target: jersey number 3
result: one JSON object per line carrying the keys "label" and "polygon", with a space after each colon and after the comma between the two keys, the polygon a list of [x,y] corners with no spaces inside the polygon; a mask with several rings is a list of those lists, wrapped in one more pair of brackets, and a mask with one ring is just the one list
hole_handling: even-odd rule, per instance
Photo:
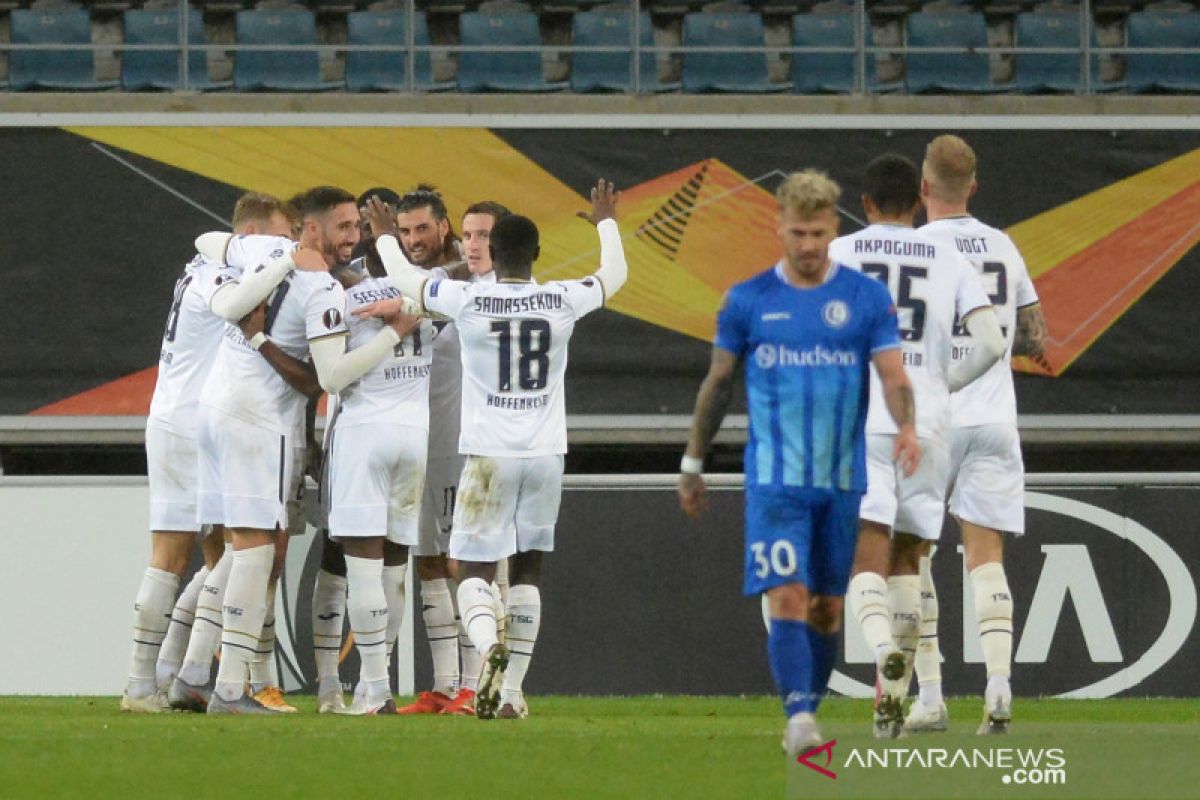
{"label": "jersey number 3", "polygon": [[[519,321],[517,336],[518,385],[521,390],[539,390],[545,388],[548,380],[549,364],[549,354],[551,346],[551,327],[547,320],[527,319]],[[513,392],[513,348],[514,342],[513,327],[514,321],[492,321],[489,331],[499,337],[498,380],[498,392]]]}

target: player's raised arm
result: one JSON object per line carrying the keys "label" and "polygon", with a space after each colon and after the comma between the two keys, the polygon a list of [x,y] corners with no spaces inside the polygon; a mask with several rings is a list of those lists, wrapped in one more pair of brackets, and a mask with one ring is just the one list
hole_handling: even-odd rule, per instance
{"label": "player's raised arm", "polygon": [[592,209],[588,212],[579,211],[576,215],[596,225],[601,243],[601,265],[595,276],[600,282],[604,290],[606,300],[615,294],[626,282],[628,269],[616,220],[616,207],[620,194],[613,184],[601,178],[591,192]]}
{"label": "player's raised arm", "polygon": [[[210,308],[213,313],[231,323],[236,323],[252,311],[282,282],[294,268],[309,271],[325,271],[327,267],[321,255],[315,250],[298,248],[284,253],[256,271],[251,270],[249,264],[232,263],[231,266],[240,266],[246,269],[239,280],[230,282],[217,289],[210,301]],[[227,235],[210,233],[198,237],[196,241],[197,250],[210,259],[218,238]],[[228,244],[228,238],[223,238],[219,259],[228,263],[231,255]]]}
{"label": "player's raised arm", "polygon": [[1050,366],[1045,357],[1044,346],[1049,330],[1040,303],[1034,303],[1016,309],[1016,330],[1013,345],[1013,356],[1026,356],[1050,371]]}
{"label": "player's raised arm", "polygon": [[913,475],[920,461],[921,454],[915,426],[916,410],[913,388],[903,365],[902,350],[896,347],[877,351],[871,358],[880,378],[887,408],[899,431],[896,435],[893,456],[906,475]]}
{"label": "player's raised arm", "polygon": [[953,363],[947,376],[947,386],[952,393],[958,391],[982,375],[1005,354],[1006,344],[998,319],[993,308],[989,306],[975,309],[963,321],[972,338],[972,346],[970,352],[960,361]]}
{"label": "player's raised arm", "polygon": [[706,488],[702,474],[703,460],[725,417],[732,397],[734,380],[740,361],[735,354],[719,346],[714,346],[709,370],[698,391],[687,446],[681,464],[681,471],[677,491],[682,510],[693,518],[698,518],[708,507]]}

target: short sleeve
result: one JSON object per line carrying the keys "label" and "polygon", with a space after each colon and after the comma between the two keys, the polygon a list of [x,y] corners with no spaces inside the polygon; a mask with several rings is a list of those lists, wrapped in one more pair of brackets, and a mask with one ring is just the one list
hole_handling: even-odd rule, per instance
{"label": "short sleeve", "polygon": [[745,295],[734,288],[727,293],[717,316],[717,330],[714,344],[738,356],[743,356],[747,352],[750,335],[749,322],[750,317],[747,311]]}
{"label": "short sleeve", "polygon": [[978,273],[968,260],[956,253],[955,260],[959,274],[958,286],[956,291],[955,308],[957,316],[961,319],[971,312],[979,308],[992,306],[991,301],[984,288],[980,277]]}
{"label": "short sleeve", "polygon": [[1015,304],[1018,309],[1036,304],[1040,301],[1033,282],[1028,273],[1026,265],[1019,253],[1014,253],[1014,263],[1019,266],[1020,276],[1015,287]]}
{"label": "short sleeve", "polygon": [[254,270],[279,259],[299,248],[299,243],[284,237],[259,235],[240,235],[232,238],[226,250],[224,261],[226,265],[246,270]]}
{"label": "short sleeve", "polygon": [[193,282],[194,290],[203,300],[206,307],[210,307],[214,295],[219,288],[228,284],[239,282],[242,273],[242,269],[215,262],[207,261],[196,270]]}
{"label": "short sleeve", "polygon": [[577,319],[581,318],[603,306],[604,298],[604,290],[599,280],[594,277],[588,277],[580,280],[564,281],[558,283],[564,289],[569,303],[574,311]]}
{"label": "short sleeve", "polygon": [[871,354],[901,347],[896,308],[888,291],[883,284],[871,279],[868,289],[868,296],[874,312],[871,317],[872,321],[869,333]]}
{"label": "short sleeve", "polygon": [[457,319],[467,299],[466,293],[470,283],[442,278],[429,280],[424,283],[422,302],[426,310],[454,319]]}
{"label": "short sleeve", "polygon": [[316,287],[309,295],[305,305],[305,330],[307,339],[311,340],[348,333],[348,328],[344,318],[346,305],[344,288],[335,280],[329,279],[328,283]]}

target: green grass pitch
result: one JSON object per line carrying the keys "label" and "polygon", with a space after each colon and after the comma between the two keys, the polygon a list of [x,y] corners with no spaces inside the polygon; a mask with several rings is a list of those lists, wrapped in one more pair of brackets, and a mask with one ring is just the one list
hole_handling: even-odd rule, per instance
{"label": "green grass pitch", "polygon": [[[870,735],[868,702],[836,698],[823,704],[821,718],[826,739],[836,739],[830,767],[834,780],[787,760],[779,748],[784,718],[774,697],[647,697],[613,698],[533,697],[528,720],[485,722],[462,717],[347,718],[315,715],[312,697],[295,698],[300,715],[266,718],[214,718],[185,714],[153,716],[121,714],[115,698],[44,698],[0,697],[0,798],[109,797],[222,798],[226,797],[403,798],[646,798],[668,800],[689,798],[896,797],[1200,798],[1200,703],[1195,700],[1017,700],[1013,732],[1007,737],[975,737],[981,704],[977,697],[950,701],[951,732],[876,743]],[[896,767],[864,770],[845,763],[851,752],[884,749],[970,751],[1001,747],[1028,750],[1062,748],[1067,783],[1034,787],[1002,784],[1000,770]]]}

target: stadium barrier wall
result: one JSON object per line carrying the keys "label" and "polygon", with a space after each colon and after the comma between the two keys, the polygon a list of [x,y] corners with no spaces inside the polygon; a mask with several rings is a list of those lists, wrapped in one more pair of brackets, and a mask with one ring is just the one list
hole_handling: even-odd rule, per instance
{"label": "stadium barrier wall", "polygon": [[[567,476],[556,551],[544,569],[545,616],[527,688],[532,693],[640,694],[645,693],[736,694],[771,692],[759,602],[741,596],[741,494],[738,476],[712,476],[711,513],[697,524],[677,511],[673,476]],[[1118,695],[1197,696],[1192,668],[1200,655],[1195,629],[1197,605],[1193,565],[1200,562],[1193,521],[1200,515],[1200,474],[1030,475],[1026,501],[1028,534],[1010,542],[1006,563],[1016,601],[1014,689],[1020,695],[1094,697]],[[8,478],[0,478],[0,508],[6,509],[0,539],[9,555],[0,567],[0,638],[19,652],[0,673],[0,694],[116,694],[127,671],[132,598],[148,554],[146,481],[142,478]],[[933,568],[941,602],[940,627],[946,689],[951,694],[979,693],[984,682],[983,668],[953,522],[948,522]],[[283,591],[279,591],[280,673],[287,689],[307,687],[314,678],[308,609],[319,553],[312,528],[292,541]],[[431,671],[420,620],[408,602],[395,673],[401,693],[424,687]],[[833,688],[847,694],[869,693],[872,681],[867,650],[851,620]],[[349,682],[356,671],[352,649],[347,646],[342,677]]]}

